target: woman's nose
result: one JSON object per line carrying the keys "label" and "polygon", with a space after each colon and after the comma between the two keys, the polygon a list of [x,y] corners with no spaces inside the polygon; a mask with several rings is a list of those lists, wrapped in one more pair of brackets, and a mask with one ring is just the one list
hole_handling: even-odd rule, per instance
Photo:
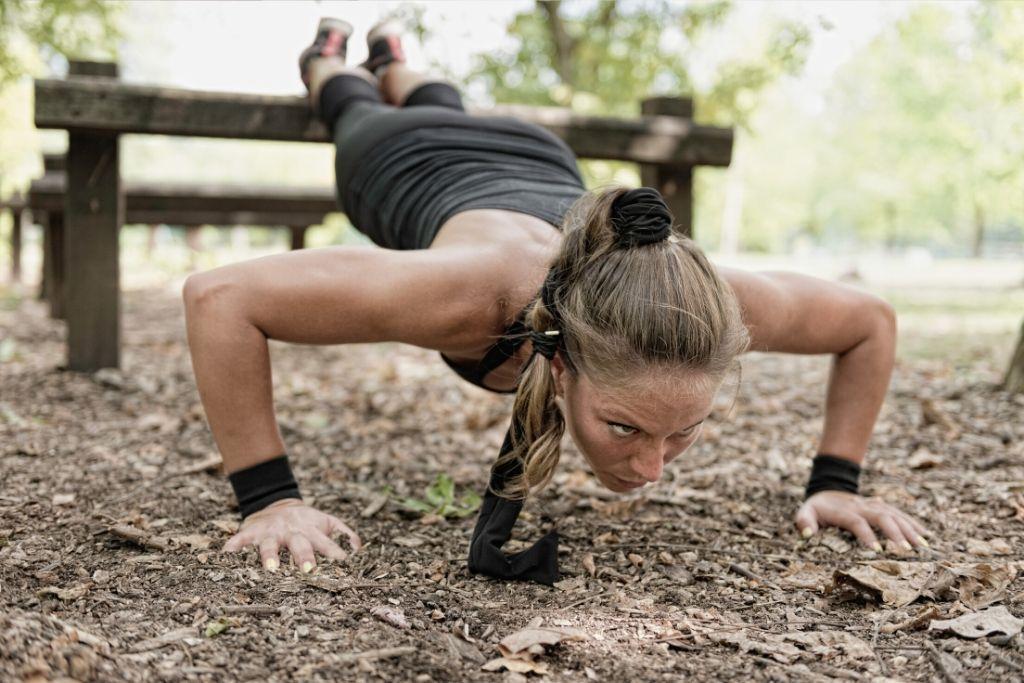
{"label": "woman's nose", "polygon": [[653,483],[658,481],[661,477],[663,471],[666,457],[661,448],[653,448],[647,450],[635,457],[633,465],[633,469],[636,476],[648,482]]}

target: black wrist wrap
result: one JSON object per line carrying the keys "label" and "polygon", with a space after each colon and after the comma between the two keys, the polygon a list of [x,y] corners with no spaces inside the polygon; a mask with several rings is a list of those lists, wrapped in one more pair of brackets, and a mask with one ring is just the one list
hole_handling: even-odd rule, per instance
{"label": "black wrist wrap", "polygon": [[228,478],[234,490],[243,519],[276,501],[287,498],[302,499],[297,483],[292,473],[286,454],[242,470],[229,474]]}
{"label": "black wrist wrap", "polygon": [[846,459],[824,454],[819,454],[814,458],[811,474],[805,490],[805,499],[820,491],[830,490],[843,491],[856,494],[858,490],[858,482],[861,469],[858,464]]}

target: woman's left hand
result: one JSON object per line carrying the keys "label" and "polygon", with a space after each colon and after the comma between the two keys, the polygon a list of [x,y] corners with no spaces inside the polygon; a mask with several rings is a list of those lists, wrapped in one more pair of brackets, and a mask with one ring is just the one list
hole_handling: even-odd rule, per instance
{"label": "woman's left hand", "polygon": [[877,498],[866,498],[847,492],[829,490],[816,493],[806,500],[796,514],[796,524],[806,539],[817,532],[820,526],[832,525],[850,531],[866,546],[877,551],[883,550],[872,528],[878,528],[886,537],[905,550],[909,550],[914,546],[929,546],[923,535],[931,535],[918,521],[894,507]]}

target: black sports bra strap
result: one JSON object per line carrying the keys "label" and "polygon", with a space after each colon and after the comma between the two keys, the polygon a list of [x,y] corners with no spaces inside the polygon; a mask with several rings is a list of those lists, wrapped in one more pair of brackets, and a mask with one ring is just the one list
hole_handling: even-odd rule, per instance
{"label": "black sports bra strap", "polygon": [[490,348],[478,364],[478,376],[482,379],[491,372],[506,362],[509,358],[513,357],[515,353],[525,342],[528,338],[528,329],[521,318],[522,313],[506,330],[502,337]]}

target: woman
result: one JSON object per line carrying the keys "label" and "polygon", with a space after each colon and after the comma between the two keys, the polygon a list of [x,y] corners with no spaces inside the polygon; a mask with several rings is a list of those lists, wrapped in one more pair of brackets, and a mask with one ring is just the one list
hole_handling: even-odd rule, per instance
{"label": "woman", "polygon": [[313,108],[335,135],[339,201],[354,225],[381,247],[330,247],[275,255],[192,275],[184,286],[189,343],[199,391],[225,467],[240,503],[243,524],[224,549],[258,546],[264,567],[275,570],[282,545],[305,573],[315,566],[317,553],[335,559],[346,555],[331,537],[340,532],[358,550],[359,536],[343,522],[302,503],[274,416],[267,339],[316,344],[398,341],[436,350],[460,376],[491,391],[516,393],[512,419],[470,547],[470,569],[497,576],[552,581],[557,574],[553,535],[516,557],[501,554],[525,494],[549,482],[557,462],[561,438],[567,430],[601,484],[621,493],[658,480],[664,467],[695,442],[726,374],[744,350],[837,354],[828,388],[824,432],[797,524],[806,537],[825,524],[848,529],[869,547],[881,550],[872,526],[903,547],[926,545],[920,523],[883,502],[857,496],[857,475],[892,372],[896,322],[892,307],[876,297],[836,284],[790,273],[753,273],[713,266],[691,240],[671,233],[671,216],[657,192],[649,188],[585,191],[571,149],[540,127],[505,117],[469,117],[454,87],[422,76],[405,66],[399,33],[392,25],[377,26],[368,37],[370,56],[359,68],[344,66],[350,24],[325,18],[299,65]]}

